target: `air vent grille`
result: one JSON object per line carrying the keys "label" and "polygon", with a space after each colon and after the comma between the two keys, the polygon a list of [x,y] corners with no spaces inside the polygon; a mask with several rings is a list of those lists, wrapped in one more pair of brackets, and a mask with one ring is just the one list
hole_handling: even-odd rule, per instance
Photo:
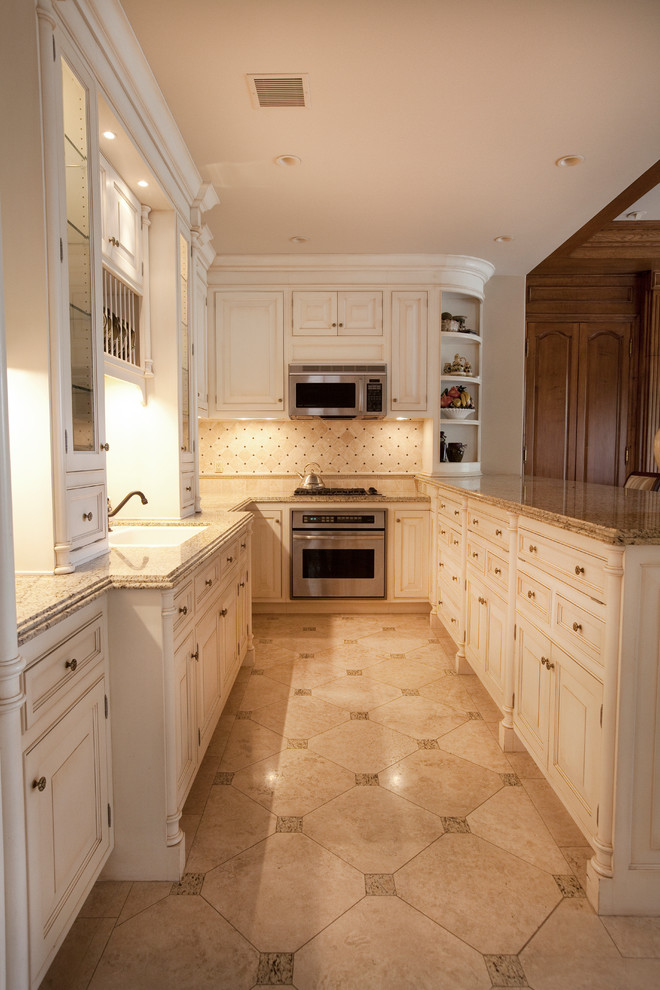
{"label": "air vent grille", "polygon": [[255,108],[304,108],[309,106],[309,85],[307,75],[274,75],[254,74],[247,77],[250,88],[252,103]]}
{"label": "air vent grille", "polygon": [[387,365],[381,364],[367,365],[363,364],[323,365],[299,364],[299,365],[289,365],[289,374],[322,373],[332,374],[349,373],[376,374],[385,374],[387,370]]}

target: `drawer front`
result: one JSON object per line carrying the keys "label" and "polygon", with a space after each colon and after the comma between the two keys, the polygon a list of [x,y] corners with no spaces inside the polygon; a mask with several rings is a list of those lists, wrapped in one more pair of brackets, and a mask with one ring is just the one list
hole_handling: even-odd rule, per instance
{"label": "drawer front", "polygon": [[241,543],[246,543],[246,537],[240,539],[236,538],[229,543],[225,547],[220,550],[220,556],[222,563],[222,570],[225,575],[240,562],[241,557],[245,555],[246,550],[241,548]]}
{"label": "drawer front", "polygon": [[520,558],[548,571],[559,575],[572,586],[584,591],[588,594],[597,594],[602,602],[605,587],[604,558],[598,557],[587,551],[567,544],[557,542],[530,530],[520,529],[518,536],[518,550]]}
{"label": "drawer front", "polygon": [[601,655],[604,647],[605,629],[604,615],[598,614],[597,603],[593,602],[594,610],[587,609],[567,596],[559,593],[555,598],[553,613],[553,625],[555,634],[563,639],[577,657],[584,652],[598,662],[602,664]]}
{"label": "drawer front", "polygon": [[41,656],[24,673],[26,697],[24,729],[29,729],[40,719],[46,717],[66,694],[68,703],[74,704],[89,686],[86,675],[104,660],[104,615],[99,613],[85,625]]}
{"label": "drawer front", "polygon": [[468,530],[497,545],[500,550],[508,552],[509,547],[508,526],[507,520],[501,517],[487,513],[475,508],[469,503],[467,516],[468,522]]}
{"label": "drawer front", "polygon": [[101,539],[106,535],[107,521],[107,509],[104,484],[67,490],[67,512],[69,532],[73,548],[77,548]]}
{"label": "drawer front", "polygon": [[445,627],[455,641],[458,642],[462,639],[462,630],[460,617],[461,613],[455,602],[448,596],[443,597],[442,592],[438,603],[438,616]]}
{"label": "drawer front", "polygon": [[180,483],[180,500],[182,508],[187,508],[194,504],[194,497],[195,493],[194,488],[194,472],[185,472],[181,474]]}
{"label": "drawer front", "polygon": [[480,542],[468,536],[467,543],[467,566],[480,574],[485,574],[487,553],[485,546]]}
{"label": "drawer front", "polygon": [[438,496],[437,509],[439,518],[448,522],[452,522],[456,525],[462,524],[462,515],[463,507],[461,502],[441,492]]}
{"label": "drawer front", "polygon": [[176,591],[174,598],[174,606],[177,611],[174,620],[174,632],[176,634],[185,628],[192,620],[194,612],[194,590],[193,581],[190,580]]}
{"label": "drawer front", "polygon": [[194,589],[195,607],[196,609],[211,599],[216,592],[220,590],[221,563],[223,552],[222,550],[215,554],[207,564],[203,566],[195,576],[194,581]]}
{"label": "drawer front", "polygon": [[540,582],[536,577],[532,577],[519,569],[516,574],[516,607],[534,618],[546,626],[550,623],[552,596],[551,589]]}
{"label": "drawer front", "polygon": [[501,594],[506,594],[508,588],[509,570],[508,559],[505,559],[487,548],[486,555],[485,573],[487,578],[491,580],[498,589]]}

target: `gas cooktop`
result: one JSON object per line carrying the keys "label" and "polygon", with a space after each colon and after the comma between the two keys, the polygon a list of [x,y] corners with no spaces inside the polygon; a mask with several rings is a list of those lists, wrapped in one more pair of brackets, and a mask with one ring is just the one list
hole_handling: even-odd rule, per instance
{"label": "gas cooktop", "polygon": [[363,496],[370,495],[377,496],[381,494],[375,488],[371,487],[368,490],[364,488],[328,488],[314,489],[298,488],[294,490],[294,495],[299,496]]}

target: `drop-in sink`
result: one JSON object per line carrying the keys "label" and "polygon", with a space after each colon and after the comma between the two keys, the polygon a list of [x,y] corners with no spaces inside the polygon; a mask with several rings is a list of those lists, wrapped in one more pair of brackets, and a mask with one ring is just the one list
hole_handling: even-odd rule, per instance
{"label": "drop-in sink", "polygon": [[109,535],[110,546],[161,547],[173,547],[178,546],[205,530],[205,526],[166,526],[144,526],[122,527],[113,528]]}

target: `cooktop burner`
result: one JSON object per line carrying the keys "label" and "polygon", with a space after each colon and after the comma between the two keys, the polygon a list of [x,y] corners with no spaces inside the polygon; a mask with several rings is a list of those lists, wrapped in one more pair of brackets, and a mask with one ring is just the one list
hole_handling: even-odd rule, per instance
{"label": "cooktop burner", "polygon": [[381,494],[372,486],[369,490],[362,488],[332,488],[312,489],[298,488],[294,490],[294,495],[299,496],[334,496],[349,495],[356,496],[377,495]]}

